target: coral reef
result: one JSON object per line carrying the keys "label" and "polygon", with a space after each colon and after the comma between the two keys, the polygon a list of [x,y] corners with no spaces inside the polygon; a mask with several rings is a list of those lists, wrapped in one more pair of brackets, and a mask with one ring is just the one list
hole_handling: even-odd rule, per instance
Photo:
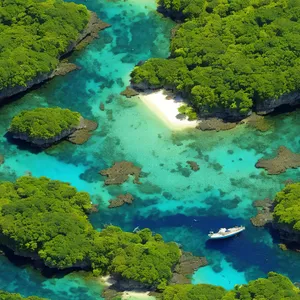
{"label": "coral reef", "polygon": [[225,122],[221,119],[215,118],[208,118],[210,119],[202,120],[201,121],[197,126],[197,129],[199,129],[203,131],[212,131],[210,130],[221,131],[228,130],[232,129],[236,127],[237,123],[231,122]]}
{"label": "coral reef", "polygon": [[170,282],[172,284],[186,284],[191,283],[190,277],[188,276],[193,274],[198,268],[208,265],[208,263],[205,257],[199,257],[193,256],[193,254],[189,252],[183,252],[179,262],[176,266],[173,273],[173,276]]}
{"label": "coral reef", "polygon": [[134,89],[129,86],[127,86],[125,90],[120,93],[122,95],[128,98],[130,98],[138,95],[139,93]]}
{"label": "coral reef", "polygon": [[193,161],[187,161],[187,164],[189,164],[192,170],[196,172],[197,171],[200,169],[199,164],[198,166],[197,162]]}
{"label": "coral reef", "polygon": [[99,173],[104,176],[105,176],[109,177],[105,180],[105,185],[119,185],[123,183],[129,179],[129,175],[133,175],[134,177],[134,183],[138,184],[141,171],[141,168],[134,166],[134,164],[130,162],[126,161],[120,161],[122,162],[117,162],[110,168],[102,170]]}
{"label": "coral reef", "polygon": [[253,203],[253,206],[257,208],[257,215],[251,218],[250,220],[253,225],[257,227],[263,227],[267,224],[271,222],[272,222],[273,218],[272,212],[273,208],[273,202],[271,199],[267,198],[263,199],[265,200],[258,200]]}
{"label": "coral reef", "polygon": [[74,144],[80,145],[83,144],[88,141],[92,134],[91,135],[91,131],[97,130],[98,124],[97,122],[85,119],[83,119],[82,126],[75,131],[70,135],[67,138],[68,141]]}
{"label": "coral reef", "polygon": [[287,169],[292,168],[296,168],[300,167],[300,154],[296,153],[294,153],[285,147],[281,145],[278,149],[276,158],[270,159],[259,159],[255,166],[257,168],[263,168],[267,170],[269,175],[276,175],[285,172]]}
{"label": "coral reef", "polygon": [[134,197],[129,193],[125,194],[122,194],[118,196],[114,199],[109,200],[109,204],[110,203],[108,207],[110,208],[114,208],[119,207],[125,204],[125,203],[130,204],[132,204],[134,199]]}

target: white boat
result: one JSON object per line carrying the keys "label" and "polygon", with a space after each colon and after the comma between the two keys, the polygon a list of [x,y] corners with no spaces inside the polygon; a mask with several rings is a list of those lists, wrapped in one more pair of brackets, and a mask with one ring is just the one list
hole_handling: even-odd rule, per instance
{"label": "white boat", "polygon": [[245,227],[243,226],[236,226],[232,228],[221,228],[218,232],[214,233],[212,230],[208,235],[210,238],[211,239],[223,239],[228,238],[237,234],[245,230]]}

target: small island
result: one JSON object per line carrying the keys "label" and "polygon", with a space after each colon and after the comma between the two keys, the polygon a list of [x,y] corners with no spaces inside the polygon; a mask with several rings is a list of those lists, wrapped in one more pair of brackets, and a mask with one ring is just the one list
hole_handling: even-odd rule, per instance
{"label": "small island", "polygon": [[[297,45],[300,35],[300,21],[298,17],[297,4],[286,4],[280,1],[256,1],[255,5],[247,1],[208,1],[158,0],[158,11],[180,23],[174,30],[170,47],[170,55],[169,59],[159,58],[151,58],[145,62],[137,65],[131,74],[133,88],[144,91],[162,89],[170,90],[183,96],[201,118],[215,117],[230,121],[238,121],[248,116],[253,111],[263,114],[269,113],[281,105],[295,106],[300,104],[299,100],[298,75],[295,71],[298,65],[299,49]],[[279,25],[278,20],[284,20]]]}
{"label": "small island", "polygon": [[71,2],[44,0],[46,1],[24,0],[20,0],[15,3],[6,1],[1,4],[1,9],[5,15],[0,24],[0,38],[2,47],[0,54],[0,100],[7,98],[24,91],[54,76],[76,69],[75,65],[65,63],[59,67],[60,58],[83,45],[98,37],[98,32],[110,25],[99,20],[96,14],[88,10],[86,6],[77,4]]}
{"label": "small island", "polygon": [[152,233],[149,229],[143,229],[135,233],[125,232],[118,227],[108,226],[99,232],[94,229],[86,216],[92,211],[92,204],[89,194],[85,192],[79,192],[69,184],[43,177],[37,178],[30,176],[19,177],[16,182],[4,182],[0,184],[0,231],[1,235],[0,243],[14,251],[16,255],[27,257],[39,261],[47,267],[58,269],[78,268],[92,271],[95,276],[111,274],[116,278],[118,282],[127,281],[138,282],[151,289],[161,289],[165,287],[172,276],[173,270],[178,263],[182,254],[177,244],[173,242],[164,242],[161,235]]}
{"label": "small island", "polygon": [[[82,131],[86,133],[88,129],[86,124],[91,122],[84,119],[78,112],[74,112],[68,109],[64,109],[57,107],[55,108],[38,108],[31,110],[27,110],[23,111],[14,117],[10,125],[9,132],[15,139],[20,139],[40,147],[46,147],[58,142],[68,137],[72,138],[75,132]],[[92,126],[92,131],[98,127],[96,126]],[[89,134],[87,138],[88,140]]]}

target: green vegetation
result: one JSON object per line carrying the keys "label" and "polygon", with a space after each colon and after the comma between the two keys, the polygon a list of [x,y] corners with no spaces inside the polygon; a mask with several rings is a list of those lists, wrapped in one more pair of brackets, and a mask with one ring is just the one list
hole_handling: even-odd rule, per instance
{"label": "green vegetation", "polygon": [[274,221],[280,225],[285,226],[296,232],[300,233],[300,182],[294,183],[288,185],[281,191],[276,194],[275,201],[275,206],[273,215],[274,217]]}
{"label": "green vegetation", "polygon": [[61,269],[75,266],[92,269],[95,275],[100,275],[111,273],[118,275],[126,279],[132,279],[146,284],[153,285],[163,288],[172,275],[171,270],[180,258],[180,251],[176,243],[165,243],[159,234],[153,235],[149,229],[142,230],[137,233],[123,232],[119,227],[109,226],[100,232],[94,230],[87,217],[87,213],[91,210],[92,206],[89,194],[84,192],[77,192],[75,188],[66,183],[52,180],[45,177],[37,178],[28,176],[18,178],[16,183],[4,182],[0,184],[0,231],[2,235],[1,242],[13,249],[17,249],[19,253],[25,253],[33,257],[39,256],[47,266]]}
{"label": "green vegetation", "polygon": [[300,0],[268,0],[264,1],[252,0],[158,0],[158,4],[175,13],[182,13],[185,18],[184,22],[177,31],[171,42],[171,54],[169,59],[150,59],[142,65],[135,68],[131,75],[133,84],[141,87],[147,85],[156,88],[164,87],[173,89],[185,95],[196,110],[202,115],[219,111],[231,115],[246,115],[255,104],[270,98],[277,98],[283,94],[299,90],[300,86]]}
{"label": "green vegetation", "polygon": [[84,5],[78,5],[74,3],[65,3],[60,0],[19,0],[15,1],[3,0],[0,3],[0,91],[6,87],[21,86],[26,86],[27,83],[41,73],[48,73],[55,69],[58,64],[59,56],[65,52],[72,42],[76,40],[87,24],[89,20],[89,13],[87,9]]}
{"label": "green vegetation", "polygon": [[11,293],[1,290],[0,291],[0,299],[3,300],[45,300],[45,298],[41,298],[36,296],[30,296],[25,298],[23,297],[19,294],[15,293]]}
{"label": "green vegetation", "polygon": [[187,116],[188,118],[188,120],[196,120],[197,118],[197,114],[192,107],[185,104],[183,105],[178,108],[178,112],[181,114],[183,114]]}
{"label": "green vegetation", "polygon": [[20,134],[24,134],[32,139],[40,138],[41,139],[49,139],[61,134],[62,131],[74,128],[78,126],[80,122],[81,115],[77,112],[73,112],[68,109],[63,109],[58,107],[56,108],[38,108],[31,110],[27,110],[23,111],[14,117],[11,123],[9,131]]}
{"label": "green vegetation", "polygon": [[300,290],[294,286],[288,278],[282,275],[270,271],[267,278],[260,278],[250,282],[248,284],[240,286],[236,286],[234,290],[227,292],[221,287],[203,284],[193,285],[176,285],[168,286],[164,291],[162,295],[162,300],[252,300],[300,300]]}

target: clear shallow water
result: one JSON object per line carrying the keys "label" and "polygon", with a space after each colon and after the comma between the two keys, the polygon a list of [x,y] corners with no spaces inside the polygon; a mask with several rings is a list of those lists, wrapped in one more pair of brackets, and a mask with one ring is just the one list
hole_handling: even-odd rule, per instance
{"label": "clear shallow water", "polygon": [[[94,203],[99,203],[100,211],[89,218],[95,227],[101,229],[104,224],[110,223],[121,226],[125,230],[133,230],[136,226],[147,227],[162,234],[166,240],[174,240],[182,244],[184,249],[208,258],[210,265],[197,271],[192,278],[194,283],[202,282],[223,285],[226,289],[263,275],[272,270],[287,274],[294,281],[300,281],[299,265],[300,253],[282,252],[267,230],[250,226],[249,218],[255,213],[252,204],[254,200],[272,197],[283,187],[285,179],[300,179],[300,170],[292,170],[277,176],[269,176],[263,171],[255,168],[256,161],[264,155],[271,155],[279,145],[284,145],[294,151],[300,151],[300,112],[274,117],[274,128],[265,134],[244,126],[227,132],[202,132],[195,130],[173,132],[137,99],[127,100],[118,95],[129,83],[129,74],[135,64],[150,57],[167,57],[170,31],[173,23],[154,14],[155,3],[151,0],[141,2],[134,0],[126,2],[104,1],[82,2],[113,26],[102,32],[99,39],[82,52],[75,54],[71,59],[83,68],[62,78],[56,78],[39,89],[0,109],[1,153],[5,154],[5,162],[0,168],[1,179],[12,180],[28,171],[35,176],[44,176],[69,182],[80,190],[88,191],[92,196]],[[21,146],[9,142],[4,136],[12,116],[24,109],[39,106],[60,106],[79,111],[85,117],[99,121],[99,127],[89,142],[80,147],[65,142],[44,152],[35,153]],[[100,299],[100,285],[69,275],[63,278],[45,278],[31,268],[15,266],[5,258],[1,256],[0,288],[19,292],[24,295],[34,294],[54,299]],[[97,173],[102,169],[109,167],[115,162],[126,159],[141,167],[144,173],[141,186],[129,182],[119,187],[104,187],[102,177]],[[233,226],[239,224],[247,225],[247,231],[237,237],[230,240],[211,243],[207,241],[207,232],[225,226]],[[113,210],[107,209],[108,200],[123,192],[131,192],[135,197],[134,205]],[[201,169],[194,173],[185,162],[189,160],[197,161]],[[102,101],[105,105],[105,112],[100,111],[99,106]]]}

